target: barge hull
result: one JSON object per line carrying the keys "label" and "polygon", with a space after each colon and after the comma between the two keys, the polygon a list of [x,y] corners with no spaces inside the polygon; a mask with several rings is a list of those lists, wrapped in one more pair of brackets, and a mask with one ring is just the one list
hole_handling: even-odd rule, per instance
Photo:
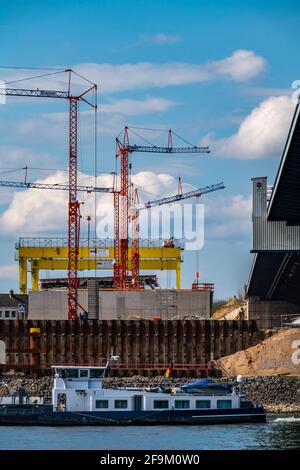
{"label": "barge hull", "polygon": [[186,425],[250,423],[262,423],[266,421],[266,414],[263,408],[259,407],[258,408],[217,410],[185,410],[141,411],[137,412],[133,411],[113,412],[70,412],[66,411],[58,412],[38,412],[22,414],[20,412],[14,413],[12,409],[5,415],[5,410],[1,410],[0,419],[0,425],[45,426],[90,426],[143,425]]}

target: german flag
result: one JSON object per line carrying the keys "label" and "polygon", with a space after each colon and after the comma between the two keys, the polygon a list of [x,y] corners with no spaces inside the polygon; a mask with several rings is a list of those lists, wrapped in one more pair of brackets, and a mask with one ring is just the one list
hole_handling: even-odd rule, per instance
{"label": "german flag", "polygon": [[173,369],[173,362],[170,362],[170,364],[165,373],[165,378],[169,378]]}

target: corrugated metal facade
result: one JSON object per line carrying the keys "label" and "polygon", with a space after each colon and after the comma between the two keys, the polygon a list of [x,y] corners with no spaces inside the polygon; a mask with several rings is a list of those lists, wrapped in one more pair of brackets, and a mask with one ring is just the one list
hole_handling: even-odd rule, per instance
{"label": "corrugated metal facade", "polygon": [[253,208],[252,212],[253,230],[253,245],[252,252],[271,251],[300,251],[300,226],[289,226],[283,221],[267,221],[267,177],[261,177],[259,178],[253,178]]}

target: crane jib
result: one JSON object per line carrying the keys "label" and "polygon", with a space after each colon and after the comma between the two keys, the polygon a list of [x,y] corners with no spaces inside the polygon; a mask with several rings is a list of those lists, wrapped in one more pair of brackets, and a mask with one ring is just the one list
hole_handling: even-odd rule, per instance
{"label": "crane jib", "polygon": [[151,146],[131,145],[127,145],[125,148],[131,153],[135,152],[152,153],[162,153],[166,154],[171,153],[210,153],[210,150],[208,146],[204,147],[165,147]]}
{"label": "crane jib", "polygon": [[35,90],[27,89],[22,89],[4,88],[0,88],[0,95],[13,96],[35,97],[48,98],[60,98],[69,99],[70,97],[69,92],[67,91],[55,90],[47,90],[33,89]]}
{"label": "crane jib", "polygon": [[[62,190],[69,191],[70,187],[66,184],[59,184],[53,183],[53,184],[29,182],[5,181],[0,181],[0,186],[5,187],[17,188],[30,189],[43,189],[58,190]],[[77,186],[77,192],[85,192],[89,193],[93,192],[106,193],[113,193],[115,189],[111,188],[102,187],[84,186]]]}
{"label": "crane jib", "polygon": [[209,193],[220,190],[225,188],[223,182],[217,184],[198,189],[188,192],[156,200],[146,202],[146,203],[139,204],[132,206],[132,210],[137,210],[148,209],[153,207],[171,203],[187,199],[194,197],[200,197],[201,195]]}

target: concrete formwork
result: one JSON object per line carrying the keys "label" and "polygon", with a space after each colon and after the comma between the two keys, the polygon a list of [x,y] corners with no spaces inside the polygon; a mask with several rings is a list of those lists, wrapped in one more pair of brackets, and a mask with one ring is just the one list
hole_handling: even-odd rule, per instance
{"label": "concrete formwork", "polygon": [[[130,291],[119,291],[104,289],[98,291],[98,305],[92,291],[82,290],[79,291],[79,302],[85,310],[90,311],[93,316],[88,318],[96,318],[96,304],[98,311],[98,319],[109,320],[119,319],[125,320],[132,319],[158,317],[162,319],[181,319],[194,317],[200,319],[209,319],[211,312],[211,300],[212,294],[209,290],[161,289],[156,290]],[[42,291],[30,292],[29,297],[29,309],[28,319],[47,319],[60,320],[67,319],[67,292],[64,290],[50,290],[48,291]]]}
{"label": "concrete formwork", "polygon": [[[29,293],[28,300],[28,319],[43,319],[64,320],[68,319],[68,306],[67,291],[52,290],[46,291],[33,291]],[[78,299],[79,303],[84,309],[88,309],[88,290],[78,290]]]}

